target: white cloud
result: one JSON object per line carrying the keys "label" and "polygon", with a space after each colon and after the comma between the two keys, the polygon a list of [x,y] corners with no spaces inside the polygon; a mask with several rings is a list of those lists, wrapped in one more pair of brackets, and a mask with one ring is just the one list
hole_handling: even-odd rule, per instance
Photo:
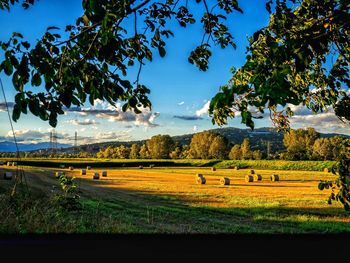
{"label": "white cloud", "polygon": [[181,102],[179,102],[178,105],[180,106],[184,104],[186,102],[183,101]]}
{"label": "white cloud", "polygon": [[[4,102],[0,102],[0,112],[4,112],[7,111],[6,103]],[[7,105],[11,111],[12,107],[13,109],[14,104],[13,102],[8,102]]]}
{"label": "white cloud", "polygon": [[333,110],[334,109],[329,109],[328,112],[313,114],[310,110],[306,110],[298,106],[297,105],[294,117],[290,117],[291,126],[308,127],[312,127],[321,132],[328,132],[341,133],[350,134],[350,122],[343,122],[337,118]]}
{"label": "white cloud", "polygon": [[[17,142],[26,143],[33,143],[33,144],[41,142],[48,142],[50,139],[50,132],[53,130],[49,128],[47,132],[43,132],[38,130],[16,130],[14,131],[16,138]],[[5,136],[0,139],[4,140],[13,140],[13,135],[12,131],[8,131],[8,132]],[[56,132],[56,135],[57,139],[66,139],[69,135],[65,133],[62,133]]]}
{"label": "white cloud", "polygon": [[193,131],[196,132],[198,130],[198,126],[196,125],[193,126]]}
{"label": "white cloud", "polygon": [[130,110],[123,112],[121,104],[117,103],[115,107],[106,102],[99,100],[95,100],[94,106],[87,108],[76,108],[70,109],[67,111],[76,112],[83,116],[91,115],[102,119],[106,119],[111,122],[132,122],[136,125],[142,125],[150,127],[155,127],[160,125],[154,123],[155,119],[161,114],[158,112],[151,112],[149,108],[138,108],[142,113],[137,114]]}
{"label": "white cloud", "polygon": [[203,106],[203,107],[195,112],[196,116],[200,117],[201,116],[208,116],[209,107],[210,103],[210,101],[207,101]]}
{"label": "white cloud", "polygon": [[95,122],[97,121],[91,119],[87,119],[80,121],[76,119],[67,121],[66,122],[73,125],[85,125],[83,126],[90,125],[94,125],[99,124],[99,122]]}

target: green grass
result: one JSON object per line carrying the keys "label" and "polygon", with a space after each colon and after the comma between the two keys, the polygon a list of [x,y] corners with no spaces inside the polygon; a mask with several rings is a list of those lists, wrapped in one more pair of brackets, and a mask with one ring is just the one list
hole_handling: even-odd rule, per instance
{"label": "green grass", "polygon": [[[18,163],[21,165],[29,166],[52,167],[58,167],[63,163],[66,167],[72,165],[77,168],[81,168],[91,164],[94,167],[137,167],[141,165],[147,168],[150,164],[154,164],[157,167],[209,167],[214,166],[218,168],[232,168],[236,167],[243,168],[261,169],[280,170],[294,170],[317,171],[322,171],[326,168],[330,169],[337,162],[333,161],[298,161],[276,160],[208,160],[186,159],[175,160],[153,159],[109,159],[87,158],[54,159],[40,158],[23,158]],[[6,162],[15,159],[3,158],[0,161]]]}
{"label": "green grass", "polygon": [[129,202],[122,199],[115,199],[109,200],[82,198],[83,210],[78,212],[67,212],[59,211],[50,205],[49,198],[40,192],[30,198],[18,197],[17,202],[10,202],[9,196],[1,195],[0,216],[2,220],[0,227],[0,233],[346,233],[350,233],[350,223],[333,221],[340,216],[344,216],[345,211],[330,209],[322,210],[314,209],[309,210],[284,208],[274,201],[266,200],[263,205],[256,200],[245,201],[237,200],[236,201],[247,206],[243,208],[220,208],[197,206],[192,206],[172,202],[167,198],[154,195],[143,196],[142,200],[164,202],[164,205],[148,205],[144,202]]}
{"label": "green grass", "polygon": [[230,160],[230,161],[226,160],[214,165],[218,168],[231,168],[235,167],[244,168],[263,169],[278,170],[295,170],[316,171],[322,171],[326,168],[330,169],[337,162],[333,161],[298,161],[276,160]]}

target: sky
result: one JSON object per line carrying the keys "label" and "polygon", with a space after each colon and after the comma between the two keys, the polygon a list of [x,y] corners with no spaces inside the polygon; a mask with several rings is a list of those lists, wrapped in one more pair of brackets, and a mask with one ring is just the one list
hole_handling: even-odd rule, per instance
{"label": "sky", "polygon": [[[173,23],[172,28],[176,38],[170,38],[167,42],[167,52],[165,57],[161,58],[154,52],[154,60],[143,68],[139,81],[151,89],[150,99],[152,103],[152,109],[144,109],[141,114],[136,115],[131,112],[121,113],[120,104],[115,108],[102,101],[96,101],[93,107],[87,102],[80,111],[69,110],[58,118],[58,124],[55,130],[59,137],[58,142],[74,144],[74,132],[78,133],[78,144],[92,143],[106,141],[129,141],[147,139],[158,134],[181,135],[220,127],[212,124],[208,113],[208,106],[212,97],[219,91],[219,87],[227,83],[231,76],[230,71],[231,66],[240,67],[245,61],[245,54],[248,38],[257,30],[267,25],[269,16],[265,8],[265,0],[241,0],[240,4],[245,14],[236,13],[232,14],[227,21],[237,45],[237,49],[230,48],[222,49],[214,46],[208,72],[201,72],[187,61],[188,55],[201,42],[203,31],[199,22],[184,29]],[[56,26],[63,28],[68,24],[74,24],[76,19],[82,14],[81,0],[52,0],[48,1],[40,0],[28,10],[24,10],[18,6],[14,7],[10,12],[1,11],[0,20],[1,29],[0,34],[0,40],[7,40],[13,32],[21,32],[26,40],[32,43],[42,35],[48,26]],[[332,111],[316,115],[300,106],[293,106],[296,115],[291,119],[291,128],[313,127],[320,132],[330,132],[350,134],[350,124],[344,124],[335,117]],[[53,129],[49,124],[28,113],[20,118],[14,125],[16,136],[20,142],[34,143],[49,141],[49,132]],[[6,110],[3,105],[4,97],[0,93],[0,141],[12,140],[12,133]],[[1,72],[0,74],[6,93],[7,101],[12,102],[15,94],[11,79]],[[273,127],[269,117],[256,121],[256,127]],[[228,127],[246,128],[238,117],[228,122]],[[130,71],[128,78],[132,83],[136,78],[136,68]],[[199,5],[195,4],[197,13],[201,12]]]}

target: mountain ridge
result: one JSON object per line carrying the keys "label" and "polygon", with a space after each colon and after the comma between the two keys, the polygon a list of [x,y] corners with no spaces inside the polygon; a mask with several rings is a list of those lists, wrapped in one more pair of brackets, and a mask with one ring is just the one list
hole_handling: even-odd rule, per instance
{"label": "mountain ridge", "polygon": [[[283,144],[283,132],[277,132],[277,129],[270,127],[257,128],[253,130],[246,128],[225,127],[223,128],[210,129],[206,131],[211,131],[219,134],[227,138],[230,144],[241,144],[244,138],[249,138],[252,150],[260,150],[265,152],[269,144],[272,152],[276,152],[284,150],[285,148]],[[101,149],[110,146],[118,146],[122,145],[129,146],[133,144],[143,145],[148,139],[143,140],[127,141],[113,141],[89,144],[81,145],[77,147],[79,151],[87,151],[95,153]],[[43,142],[36,144],[28,144],[18,143],[20,151],[31,151],[46,150],[50,148],[50,142]],[[195,133],[171,136],[175,143],[182,145],[190,143],[192,138]],[[7,142],[0,142],[0,152],[15,152],[16,148],[13,142],[5,141]],[[74,146],[69,144],[64,144],[58,143],[57,145],[61,152],[74,152]],[[327,138],[337,136],[348,138],[350,138],[349,135],[333,133],[320,133],[320,137]]]}

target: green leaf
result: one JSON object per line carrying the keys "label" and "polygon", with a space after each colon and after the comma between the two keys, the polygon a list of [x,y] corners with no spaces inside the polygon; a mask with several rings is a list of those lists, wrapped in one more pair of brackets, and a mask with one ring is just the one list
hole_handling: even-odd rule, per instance
{"label": "green leaf", "polygon": [[2,64],[2,68],[4,69],[5,74],[9,76],[12,75],[13,71],[13,67],[10,61],[9,60],[5,60]]}
{"label": "green leaf", "polygon": [[32,113],[33,115],[38,116],[39,114],[39,101],[36,98],[29,100],[29,105],[28,103],[29,109]]}
{"label": "green leaf", "polygon": [[16,122],[19,118],[21,114],[21,110],[18,104],[15,104],[13,108],[12,117],[13,121],[15,121]]}
{"label": "green leaf", "polygon": [[32,78],[31,84],[34,86],[40,86],[42,82],[40,74],[37,73],[36,72]]}
{"label": "green leaf", "polygon": [[166,50],[161,46],[158,47],[159,54],[162,58],[163,57],[166,55]]}

